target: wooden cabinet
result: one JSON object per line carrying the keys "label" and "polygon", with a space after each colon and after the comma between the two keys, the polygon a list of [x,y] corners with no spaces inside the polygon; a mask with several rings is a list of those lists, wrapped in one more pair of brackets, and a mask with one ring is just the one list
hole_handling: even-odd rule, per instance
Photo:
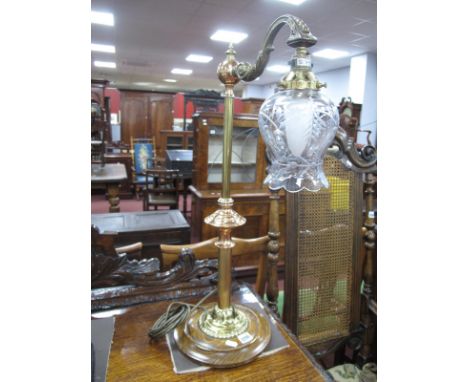
{"label": "wooden cabinet", "polygon": [[160,131],[171,129],[173,120],[172,112],[173,94],[169,93],[157,93],[133,91],[121,90],[121,139],[125,144],[130,144],[130,137],[139,138],[150,138],[154,136],[156,141],[156,150],[159,151],[166,149],[161,145]]}
{"label": "wooden cabinet", "polygon": [[[257,190],[263,188],[263,183],[266,173],[266,164],[265,145],[258,130],[258,117],[250,114],[236,114],[234,117],[232,146],[231,189],[236,190]],[[221,180],[222,166],[223,124],[223,113],[201,113],[193,115],[194,133],[193,163],[194,161],[193,184],[198,190],[220,190],[222,186]]]}
{"label": "wooden cabinet", "polygon": [[193,131],[181,131],[165,130],[161,130],[160,133],[160,143],[161,147],[157,154],[158,159],[165,160],[166,155],[165,150],[193,150]]}
{"label": "wooden cabinet", "polygon": [[[266,163],[265,146],[258,129],[257,115],[249,114],[236,114],[234,118],[231,178],[231,195],[234,200],[234,210],[247,219],[246,224],[233,230],[233,236],[244,238],[252,238],[267,235],[268,231],[270,196],[269,189],[262,185],[266,174]],[[218,235],[216,229],[204,223],[204,218],[219,208],[217,201],[221,194],[222,147],[223,139],[223,113],[200,113],[193,116],[194,125],[193,182],[189,189],[192,195],[192,227],[191,242],[197,242],[209,239]],[[257,267],[260,254],[253,253],[235,260],[234,267],[238,270],[254,271]],[[285,209],[284,196],[280,198],[280,228],[284,233]],[[284,238],[281,236],[280,261],[282,261],[284,254],[283,246]]]}

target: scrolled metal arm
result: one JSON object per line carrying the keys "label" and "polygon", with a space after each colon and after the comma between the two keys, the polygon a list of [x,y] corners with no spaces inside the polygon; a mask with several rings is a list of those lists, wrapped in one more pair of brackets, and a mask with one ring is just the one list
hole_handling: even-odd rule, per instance
{"label": "scrolled metal arm", "polygon": [[270,54],[274,49],[273,43],[280,29],[286,24],[287,24],[290,30],[290,35],[287,41],[287,45],[294,48],[303,47],[309,47],[313,45],[317,42],[317,38],[313,36],[305,22],[301,19],[292,15],[287,14],[279,17],[271,24],[265,38],[263,46],[259,53],[255,65],[245,62],[239,63],[236,68],[236,74],[238,78],[244,81],[252,81],[262,74],[269,60]]}

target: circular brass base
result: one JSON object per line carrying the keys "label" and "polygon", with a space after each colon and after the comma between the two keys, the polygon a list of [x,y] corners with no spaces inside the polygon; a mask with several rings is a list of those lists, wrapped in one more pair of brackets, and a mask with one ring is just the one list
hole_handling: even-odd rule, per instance
{"label": "circular brass base", "polygon": [[[225,368],[238,366],[250,362],[263,351],[270,341],[271,335],[270,323],[268,318],[264,312],[258,312],[246,307],[242,305],[235,305],[235,310],[246,317],[248,323],[246,328],[243,332],[228,338],[215,338],[202,331],[199,325],[200,318],[205,312],[200,309],[193,311],[185,324],[179,325],[174,332],[174,338],[181,351],[191,358],[215,368]],[[205,307],[210,310],[215,308],[217,304],[213,303]]]}

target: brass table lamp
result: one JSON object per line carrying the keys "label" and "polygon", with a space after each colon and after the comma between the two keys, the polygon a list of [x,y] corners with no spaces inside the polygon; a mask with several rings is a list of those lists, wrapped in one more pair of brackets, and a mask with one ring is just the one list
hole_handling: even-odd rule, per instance
{"label": "brass table lamp", "polygon": [[[272,43],[281,27],[287,24],[291,32],[286,44],[296,49],[291,61],[291,71],[285,75],[278,85],[280,90],[284,90],[285,100],[267,99],[262,107],[260,114],[264,121],[259,120],[261,133],[268,148],[267,153],[272,163],[266,182],[272,189],[282,188],[294,192],[304,188],[316,191],[322,186],[328,186],[321,167],[326,149],[331,142],[338,127],[338,113],[332,104],[317,92],[324,84],[319,83],[312,72],[308,48],[317,42],[303,21],[291,15],[283,15],[274,21],[267,32],[263,48],[260,52],[255,65],[237,62],[232,44],[228,48],[225,59],[218,67],[217,73],[220,80],[225,86],[222,189],[221,197],[218,201],[219,209],[204,219],[206,223],[219,229],[219,238],[215,245],[219,248],[218,263],[219,270],[217,302],[193,311],[185,323],[178,326],[174,333],[175,339],[182,352],[199,362],[215,367],[232,367],[250,362],[264,350],[271,338],[270,322],[265,312],[254,310],[242,305],[231,304],[231,250],[235,244],[231,239],[231,229],[244,225],[247,220],[232,209],[233,200],[230,196],[234,87],[240,80],[252,81],[261,75],[268,62],[270,53],[274,50]],[[286,114],[279,116],[275,111],[284,109]],[[301,119],[298,113],[307,116],[306,120]],[[288,107],[292,110],[288,117]]]}

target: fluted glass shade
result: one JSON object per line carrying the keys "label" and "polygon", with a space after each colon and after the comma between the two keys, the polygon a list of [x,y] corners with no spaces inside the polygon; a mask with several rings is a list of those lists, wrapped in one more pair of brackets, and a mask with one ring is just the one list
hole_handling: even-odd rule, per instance
{"label": "fluted glass shade", "polygon": [[338,110],[331,101],[318,90],[307,89],[301,90],[293,89],[279,91],[265,100],[259,112],[259,128],[267,148],[267,154],[271,163],[264,183],[273,189],[283,188],[289,192],[296,192],[306,189],[310,191],[317,191],[324,187],[328,189],[328,182],[323,171],[323,159],[327,149],[333,140],[339,125],[339,117]]}

